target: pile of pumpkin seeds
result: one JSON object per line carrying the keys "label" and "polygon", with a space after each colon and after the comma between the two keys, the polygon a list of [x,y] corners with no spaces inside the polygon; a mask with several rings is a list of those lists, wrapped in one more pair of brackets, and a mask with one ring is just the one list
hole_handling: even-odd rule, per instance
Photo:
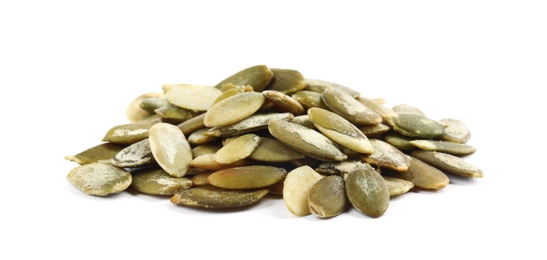
{"label": "pile of pumpkin seeds", "polygon": [[129,190],[150,195],[169,196],[173,204],[217,210],[224,209],[246,208],[267,196],[282,196],[288,211],[298,216],[313,214],[320,218],[335,217],[352,207],[373,218],[383,215],[388,207],[391,196],[399,196],[413,189],[439,190],[449,184],[448,174],[477,178],[483,177],[483,171],[461,158],[477,150],[466,143],[470,138],[470,132],[461,120],[450,118],[436,120],[429,118],[419,109],[405,104],[387,107],[384,100],[366,97],[354,90],[332,82],[306,78],[297,70],[269,68],[263,64],[243,69],[214,86],[183,84],[162,85],[162,91],[142,94],[129,104],[126,115],[130,123],[115,126],[107,131],[101,143],[66,159],[81,164],[68,173],[68,181],[88,195],[107,196]]}

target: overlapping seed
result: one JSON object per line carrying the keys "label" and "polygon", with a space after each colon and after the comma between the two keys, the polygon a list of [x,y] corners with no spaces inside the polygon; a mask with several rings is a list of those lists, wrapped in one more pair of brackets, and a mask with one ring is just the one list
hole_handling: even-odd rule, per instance
{"label": "overlapping seed", "polygon": [[129,187],[135,192],[153,195],[171,196],[171,202],[177,205],[210,209],[237,209],[257,203],[267,195],[282,196],[288,212],[298,216],[313,215],[320,218],[335,217],[352,208],[370,217],[379,217],[387,210],[391,196],[400,196],[415,189],[438,190],[450,184],[450,174],[478,178],[483,177],[482,171],[459,156],[475,153],[476,147],[467,144],[472,134],[460,119],[449,118],[437,120],[428,117],[418,108],[404,104],[388,107],[385,100],[369,98],[352,89],[333,82],[305,78],[298,70],[284,69],[271,69],[263,64],[246,68],[226,78],[214,86],[187,84],[166,84],[161,86],[163,94],[152,92],[146,93],[131,101],[126,111],[128,123],[117,125],[107,130],[102,143],[65,158],[80,165],[67,174],[68,181],[87,195],[106,196],[122,192]]}

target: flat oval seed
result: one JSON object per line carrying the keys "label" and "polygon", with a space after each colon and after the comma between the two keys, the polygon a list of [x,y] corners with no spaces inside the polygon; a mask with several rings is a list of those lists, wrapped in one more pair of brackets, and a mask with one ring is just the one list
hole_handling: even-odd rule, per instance
{"label": "flat oval seed", "polygon": [[341,116],[345,118],[349,121],[357,125],[374,125],[378,124],[382,122],[382,117],[376,113],[372,110],[362,104],[350,95],[343,91],[334,89],[328,89],[323,93],[322,98],[324,102],[330,110]]}
{"label": "flat oval seed", "polygon": [[379,124],[370,126],[361,126],[360,125],[359,130],[368,137],[378,136],[383,134],[389,131],[390,129],[390,127],[382,123]]}
{"label": "flat oval seed", "polygon": [[469,130],[461,120],[448,118],[446,119],[442,119],[438,121],[445,125],[444,131],[441,137],[441,140],[457,143],[465,143],[471,138],[471,134]]}
{"label": "flat oval seed", "polygon": [[166,99],[172,104],[185,109],[199,111],[205,111],[209,109],[213,103],[222,93],[219,89],[213,87],[207,86],[196,85],[186,84],[178,84],[171,87],[165,94]]}
{"label": "flat oval seed", "polygon": [[292,97],[300,103],[307,109],[314,107],[318,107],[322,108],[327,109],[327,107],[324,103],[322,99],[322,93],[311,91],[302,90],[297,92],[292,95]]}
{"label": "flat oval seed", "polygon": [[287,174],[286,170],[284,168],[280,168],[269,166],[263,166],[256,165],[252,166],[245,166],[226,169],[214,172],[208,178],[208,182],[212,185],[220,188],[231,189],[256,189],[270,186],[284,179]]}
{"label": "flat oval seed", "polygon": [[125,148],[115,155],[111,160],[112,165],[119,167],[138,167],[148,165],[155,162],[154,158],[151,151],[148,139],[144,139]]}
{"label": "flat oval seed", "polygon": [[109,130],[103,138],[102,141],[113,142],[111,143],[127,144],[131,144],[148,138],[150,128],[152,124],[145,124],[133,123],[131,124],[126,124],[120,125],[113,127]]}
{"label": "flat oval seed", "polygon": [[185,136],[190,134],[200,129],[205,128],[205,126],[203,122],[204,116],[205,118],[205,113],[201,113],[203,114],[198,115],[179,124],[178,125],[179,129],[182,131]]}
{"label": "flat oval seed", "polygon": [[369,154],[373,152],[373,148],[368,139],[358,128],[344,118],[330,111],[319,108],[310,108],[307,112],[310,119],[314,124],[318,130],[335,142],[341,145],[359,153],[365,153]]}
{"label": "flat oval seed", "polygon": [[85,150],[75,155],[71,156],[65,156],[65,159],[79,164],[81,165],[91,163],[95,163],[97,162],[109,164],[112,158],[124,148],[127,146],[125,145],[110,143],[103,143]]}
{"label": "flat oval seed", "polygon": [[414,187],[414,185],[412,182],[397,178],[383,176],[386,182],[387,188],[388,186],[390,196],[395,196],[403,194],[408,192],[408,191]]}
{"label": "flat oval seed", "polygon": [[193,183],[190,179],[182,177],[180,178],[171,176],[166,172],[162,169],[152,168],[145,168],[143,169],[136,170],[131,173],[133,180],[130,186],[133,189],[139,192],[152,195],[172,195],[182,190],[192,187]]}
{"label": "flat oval seed", "polygon": [[391,133],[386,133],[383,137],[385,141],[386,142],[392,145],[398,149],[404,151],[409,151],[416,150],[416,146],[413,145],[409,142],[415,139],[408,137],[402,135],[395,132],[389,132]]}
{"label": "flat oval seed", "polygon": [[261,93],[253,92],[247,92],[235,95],[221,101],[212,106],[206,113],[204,119],[204,125],[208,127],[218,127],[233,124],[242,120],[252,115],[261,107],[264,102],[265,98]]}
{"label": "flat oval seed", "polygon": [[188,136],[188,142],[193,145],[198,145],[210,143],[218,140],[220,138],[213,136],[208,135],[204,134],[210,129],[206,128],[204,128],[195,131]]}
{"label": "flat oval seed", "polygon": [[450,173],[466,177],[482,178],[483,174],[482,170],[458,157],[444,153],[439,152],[425,151],[421,150],[417,150],[412,153],[412,157],[413,156],[433,166],[446,173]]}
{"label": "flat oval seed", "polygon": [[226,190],[211,186],[202,186],[181,191],[175,194],[170,201],[174,204],[192,207],[195,207],[209,209],[233,209],[253,204],[257,202],[261,199],[268,193],[268,189],[252,190],[243,191],[233,190]]}
{"label": "flat oval seed", "polygon": [[383,141],[376,139],[369,139],[374,149],[373,153],[369,155],[363,156],[363,160],[372,165],[383,167],[399,171],[406,171],[411,163],[405,154],[393,146]]}
{"label": "flat oval seed", "polygon": [[308,128],[300,125],[280,120],[277,120],[269,122],[269,131],[273,136],[286,145],[304,154],[317,159],[331,161],[342,161],[346,159],[347,155],[343,154],[328,138],[314,130]]}
{"label": "flat oval seed", "polygon": [[270,82],[266,88],[268,89],[277,91],[287,95],[290,95],[298,91],[302,90],[305,86],[304,79],[303,75],[299,72],[295,70],[290,69],[286,69],[272,68],[273,76]]}
{"label": "flat oval seed", "polygon": [[411,182],[417,187],[425,189],[440,189],[446,187],[449,183],[449,178],[443,172],[436,168],[416,158],[410,156],[410,165],[406,172],[402,172],[387,170],[383,170],[382,174],[400,179],[406,180]]}
{"label": "flat oval seed", "polygon": [[395,112],[391,109],[380,104],[371,98],[361,96],[357,98],[358,101],[367,107],[372,110],[383,118],[390,114],[394,113]]}
{"label": "flat oval seed", "polygon": [[405,136],[416,138],[431,139],[440,137],[444,131],[444,127],[445,126],[434,120],[430,119],[418,114],[406,113],[396,113],[389,115],[385,118],[387,123],[397,132]]}
{"label": "flat oval seed", "polygon": [[232,136],[239,135],[264,129],[268,128],[268,123],[273,120],[291,120],[294,116],[290,113],[267,113],[265,114],[256,114],[242,120],[234,124],[229,125],[221,127],[215,127],[211,128],[204,133],[207,135],[221,137],[228,137]]}
{"label": "flat oval seed", "polygon": [[192,150],[193,157],[195,158],[202,155],[209,154],[215,154],[216,152],[222,148],[222,144],[218,143],[206,143],[208,144],[204,144],[193,147]]}
{"label": "flat oval seed", "polygon": [[91,163],[89,164],[82,165],[71,170],[67,176],[68,181],[83,192],[89,195],[102,196],[106,196],[122,192],[131,184],[132,178],[130,173],[114,166],[100,163]]}
{"label": "flat oval seed", "polygon": [[348,203],[347,197],[345,193],[345,184],[343,178],[340,176],[332,175],[321,179],[314,184],[310,190],[308,197],[309,208],[311,213],[320,218],[330,218],[339,215],[344,212]]}
{"label": "flat oval seed", "polygon": [[196,174],[197,175],[193,175],[191,179],[193,183],[193,186],[201,186],[210,185],[210,184],[207,179],[212,173],[213,172],[207,171]]}
{"label": "flat oval seed", "polygon": [[277,111],[282,112],[286,112],[290,113],[294,115],[299,115],[304,113],[304,107],[295,99],[290,96],[284,94],[280,92],[272,90],[263,90],[263,94],[267,100],[273,103],[273,108]]}
{"label": "flat oval seed", "polygon": [[335,89],[342,90],[350,95],[355,98],[359,97],[360,93],[348,87],[335,83],[322,80],[314,79],[310,79],[306,78],[304,81],[306,85],[304,89],[312,91],[322,93],[327,89],[333,88]]}
{"label": "flat oval seed", "polygon": [[388,207],[390,199],[390,194],[386,182],[382,176],[371,167],[367,166],[368,167],[362,167],[348,174],[345,179],[346,186],[345,187],[348,198],[353,207],[364,214],[371,217],[376,218],[384,214]]}
{"label": "flat oval seed", "polygon": [[244,166],[250,164],[250,162],[249,161],[245,159],[241,160],[228,164],[222,164],[215,161],[214,160],[214,154],[205,154],[194,158],[191,162],[191,166],[194,167],[202,169],[211,170],[215,171],[218,170],[236,167],[239,166]]}
{"label": "flat oval seed", "polygon": [[303,115],[297,116],[290,120],[288,120],[292,123],[293,123],[312,129],[316,129],[314,123],[312,122],[307,114]]}
{"label": "flat oval seed", "polygon": [[138,97],[130,103],[126,110],[126,116],[129,121],[133,123],[148,117],[154,114],[141,108],[140,104],[141,104],[142,100],[146,98],[159,97],[162,95],[159,93],[149,92],[151,93],[145,93]]}
{"label": "flat oval seed", "polygon": [[231,141],[225,145],[215,154],[213,159],[217,162],[223,164],[229,164],[243,159],[248,157],[255,149],[259,145],[260,141],[260,137],[254,134],[247,134],[235,138]]}
{"label": "flat oval seed", "polygon": [[347,160],[349,161],[337,162],[328,162],[322,163],[315,169],[318,173],[322,174],[335,175],[342,175],[348,174],[353,171],[361,167],[364,167],[364,164],[360,161],[353,161]]}
{"label": "flat oval seed", "polygon": [[311,214],[308,199],[309,193],[314,184],[318,181],[323,178],[323,177],[308,166],[303,166],[293,170],[287,174],[284,182],[283,193],[283,199],[288,210],[293,214],[297,216],[305,216]]}
{"label": "flat oval seed", "polygon": [[220,89],[225,84],[229,83],[235,85],[249,85],[253,87],[254,91],[258,92],[263,90],[268,84],[273,77],[273,73],[267,66],[263,65],[257,65],[242,70],[230,76],[219,83],[214,88]]}
{"label": "flat oval seed", "polygon": [[175,107],[175,106],[171,104],[163,97],[153,97],[151,98],[147,98],[143,99],[140,105],[141,108],[154,114],[154,110],[165,107]]}
{"label": "flat oval seed", "polygon": [[176,122],[177,123],[183,122],[188,120],[196,116],[197,114],[198,113],[185,109],[181,109],[183,108],[172,106],[168,106],[170,107],[165,107],[159,108],[154,110],[155,113],[161,116],[164,121]]}
{"label": "flat oval seed", "polygon": [[278,140],[264,137],[260,137],[261,141],[254,151],[252,152],[248,158],[254,160],[258,161],[271,162],[285,162],[305,158],[305,155],[285,145]]}
{"label": "flat oval seed", "polygon": [[183,177],[188,171],[190,167],[190,163],[192,160],[192,152],[189,144],[181,130],[176,126],[165,123],[158,123],[151,127],[149,141],[151,150],[154,157],[158,164],[170,175],[174,177]]}
{"label": "flat oval seed", "polygon": [[426,117],[425,113],[423,112],[419,109],[415,107],[411,106],[407,104],[400,104],[393,107],[392,110],[397,113],[410,113],[420,115],[424,117]]}
{"label": "flat oval seed", "polygon": [[413,140],[409,142],[410,144],[424,150],[441,152],[450,154],[455,155],[467,155],[475,152],[476,148],[472,146],[464,144],[448,142],[443,141],[425,140]]}

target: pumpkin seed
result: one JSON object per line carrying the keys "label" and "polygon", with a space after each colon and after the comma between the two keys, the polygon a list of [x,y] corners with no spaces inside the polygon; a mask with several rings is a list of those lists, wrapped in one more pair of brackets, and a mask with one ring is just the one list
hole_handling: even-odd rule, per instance
{"label": "pumpkin seed", "polygon": [[286,170],[283,168],[268,166],[255,165],[253,166],[246,166],[230,168],[213,172],[208,178],[208,182],[212,185],[220,188],[229,189],[256,189],[270,186],[284,179],[287,174]]}
{"label": "pumpkin seed", "polygon": [[68,181],[87,195],[103,196],[107,196],[124,191],[132,183],[132,178],[130,173],[114,166],[100,163],[91,163],[82,165],[71,170],[67,176]]}
{"label": "pumpkin seed", "polygon": [[268,123],[273,120],[291,120],[294,116],[290,113],[268,113],[264,114],[256,114],[242,120],[236,123],[226,126],[218,127],[214,127],[207,130],[204,134],[211,136],[223,137],[227,137],[253,132],[264,129],[268,128]]}
{"label": "pumpkin seed", "polygon": [[126,116],[129,121],[133,123],[153,115],[153,113],[149,111],[147,111],[141,108],[141,103],[143,99],[155,97],[160,97],[161,95],[160,93],[150,92],[149,93],[145,93],[141,95],[132,101],[129,105],[126,110]]}
{"label": "pumpkin seed", "polygon": [[290,113],[294,115],[299,115],[303,114],[305,110],[303,106],[295,99],[290,96],[284,94],[280,92],[272,90],[264,90],[262,92],[266,99],[267,100],[273,103],[273,108],[280,112],[286,112]]}
{"label": "pumpkin seed", "polygon": [[223,164],[228,164],[233,163],[240,160],[248,157],[255,149],[259,145],[260,141],[260,137],[254,134],[245,134],[247,135],[240,136],[225,145],[215,154],[213,159],[217,162]]}
{"label": "pumpkin seed", "polygon": [[213,171],[230,168],[234,167],[241,166],[249,165],[251,163],[249,161],[244,159],[228,164],[223,164],[219,163],[214,160],[214,154],[204,154],[193,159],[190,164],[193,167],[209,170],[213,170]]}
{"label": "pumpkin seed", "polygon": [[269,191],[269,194],[275,195],[279,195],[282,196],[283,194],[284,183],[284,179],[268,187]]}
{"label": "pumpkin seed", "polygon": [[256,203],[268,193],[268,189],[248,190],[243,191],[239,190],[227,190],[211,186],[204,186],[200,187],[196,187],[180,191],[171,197],[171,203],[191,207],[195,207],[209,209],[233,209],[238,208]]}
{"label": "pumpkin seed", "polygon": [[388,207],[390,199],[390,194],[386,182],[382,176],[370,166],[366,165],[348,174],[345,179],[345,188],[348,199],[354,208],[366,215],[375,218],[379,217],[384,214]]}
{"label": "pumpkin seed", "polygon": [[141,101],[140,106],[143,109],[151,113],[155,113],[154,109],[155,110],[159,108],[170,107],[174,107],[173,105],[168,102],[166,98],[162,97],[152,97],[150,98],[146,98]]}
{"label": "pumpkin seed", "polygon": [[416,146],[413,145],[409,142],[415,139],[408,137],[402,135],[395,132],[389,132],[384,135],[383,138],[386,142],[392,145],[398,149],[404,151],[411,151],[416,149]]}
{"label": "pumpkin seed", "polygon": [[444,130],[444,125],[434,120],[430,119],[418,114],[406,113],[396,113],[389,115],[385,118],[388,124],[397,132],[403,135],[408,137],[428,139],[438,138],[443,134]]}
{"label": "pumpkin seed", "polygon": [[193,147],[192,150],[193,157],[195,158],[202,155],[209,154],[215,154],[216,152],[222,148],[222,144],[218,143],[206,143],[208,144],[204,144]]}
{"label": "pumpkin seed", "polygon": [[311,188],[308,197],[309,208],[311,213],[320,218],[330,218],[339,215],[344,212],[348,203],[347,197],[345,191],[345,186],[343,178],[340,176],[332,175],[321,179],[314,184]]}
{"label": "pumpkin seed", "polygon": [[347,160],[349,161],[337,162],[326,162],[322,163],[315,169],[318,173],[322,174],[333,175],[343,175],[348,174],[353,171],[354,171],[360,167],[363,167],[363,163],[360,161],[351,161]]}
{"label": "pumpkin seed", "polygon": [[412,157],[413,156],[433,166],[446,173],[449,173],[466,177],[481,178],[483,177],[483,172],[477,167],[467,162],[460,158],[446,153],[429,151],[417,150],[412,153]]}
{"label": "pumpkin seed", "polygon": [[359,130],[368,137],[373,137],[381,135],[389,131],[390,129],[390,127],[382,123],[379,123],[381,124],[366,126],[361,126],[360,125]]}
{"label": "pumpkin seed", "polygon": [[198,111],[205,111],[209,109],[213,103],[222,93],[219,89],[212,87],[208,86],[185,84],[178,84],[172,86],[165,94],[166,99],[172,104],[184,109]]}
{"label": "pumpkin seed", "polygon": [[303,105],[303,107],[307,109],[314,107],[317,107],[327,109],[327,107],[324,103],[322,99],[322,93],[311,91],[302,90],[295,93],[291,96],[293,98]]}
{"label": "pumpkin seed", "polygon": [[372,110],[362,104],[350,95],[343,91],[332,88],[323,91],[322,98],[327,107],[332,111],[343,117],[349,121],[357,125],[374,125],[378,124],[382,122],[382,117],[376,113]]}
{"label": "pumpkin seed", "polygon": [[394,196],[400,195],[406,193],[415,186],[412,182],[397,178],[383,176],[386,182],[387,188],[388,186],[389,193],[391,197]]}
{"label": "pumpkin seed", "polygon": [[411,106],[407,104],[400,104],[393,107],[392,110],[397,113],[407,113],[416,114],[421,116],[426,117],[425,113],[423,112],[419,109],[415,107]]}
{"label": "pumpkin seed", "polygon": [[472,146],[464,144],[448,142],[443,141],[425,140],[413,140],[409,142],[410,144],[424,150],[442,152],[454,155],[467,155],[475,152],[476,148]]}
{"label": "pumpkin seed", "polygon": [[305,216],[311,214],[308,199],[309,193],[313,185],[323,177],[308,166],[303,166],[290,171],[287,175],[284,182],[283,197],[287,209],[293,214],[297,216]]}
{"label": "pumpkin seed", "polygon": [[465,143],[471,138],[471,134],[469,130],[462,121],[457,119],[448,118],[446,119],[442,119],[438,121],[445,125],[444,131],[441,137],[441,140],[457,143]]}
{"label": "pumpkin seed", "polygon": [[265,137],[260,137],[260,143],[255,149],[249,156],[248,158],[253,160],[267,162],[285,162],[305,158],[305,155],[285,145],[278,140]]}
{"label": "pumpkin seed", "polygon": [[249,85],[253,87],[254,91],[258,92],[263,90],[268,84],[273,77],[273,73],[267,66],[263,65],[257,65],[242,70],[230,76],[217,84],[214,88],[220,89],[225,84],[229,83],[235,85]]}
{"label": "pumpkin seed", "polygon": [[220,138],[213,136],[207,135],[206,132],[210,129],[208,128],[204,128],[195,131],[188,136],[188,142],[193,145],[200,145],[209,143],[217,141]]}
{"label": "pumpkin seed", "polygon": [[322,93],[326,90],[332,88],[344,91],[350,95],[355,98],[359,97],[360,93],[359,92],[352,89],[339,84],[322,80],[305,78],[307,79],[304,80],[306,86],[305,87],[306,90],[314,91],[315,92]]}
{"label": "pumpkin seed", "polygon": [[394,113],[395,112],[391,109],[380,104],[376,101],[370,98],[361,96],[357,98],[359,102],[379,115],[383,118],[390,114]]}
{"label": "pumpkin seed", "polygon": [[183,177],[188,171],[190,167],[190,163],[192,160],[192,152],[189,144],[181,130],[176,126],[165,123],[158,123],[150,128],[150,134],[149,141],[151,150],[154,157],[158,164],[170,175],[174,177]]}
{"label": "pumpkin seed", "polygon": [[180,178],[171,176],[166,172],[162,169],[154,168],[144,168],[136,170],[131,173],[133,180],[130,186],[133,189],[139,192],[152,195],[172,195],[181,190],[187,189],[192,187],[193,183],[190,179],[182,177]]}
{"label": "pumpkin seed", "polygon": [[425,189],[440,189],[446,187],[449,183],[449,178],[443,172],[432,166],[414,157],[409,156],[410,161],[410,165],[407,170],[408,171],[402,172],[398,171],[382,170],[382,174],[401,179],[406,180],[411,182],[417,187]]}
{"label": "pumpkin seed", "polygon": [[348,157],[338,149],[331,140],[316,131],[300,125],[281,120],[269,121],[269,130],[271,134],[281,142],[297,151],[320,160],[335,161],[342,161]]}
{"label": "pumpkin seed", "polygon": [[179,124],[178,125],[179,129],[182,131],[185,136],[190,134],[200,129],[205,128],[205,126],[203,122],[204,116],[205,118],[205,113],[201,113],[203,114],[198,115]]}
{"label": "pumpkin seed", "polygon": [[383,141],[376,139],[371,139],[369,140],[373,147],[374,151],[372,154],[363,156],[363,160],[372,165],[391,169],[399,171],[406,171],[411,163],[405,154],[393,146]]}
{"label": "pumpkin seed", "polygon": [[303,75],[299,72],[295,70],[290,69],[286,69],[272,68],[273,76],[271,80],[266,88],[268,89],[277,91],[287,95],[290,95],[297,92],[301,90],[305,87],[304,79]]}
{"label": "pumpkin seed", "polygon": [[310,119],[308,115],[306,114],[307,115],[302,115],[294,117],[293,119],[289,120],[292,124],[293,123],[312,129],[316,129],[314,124]]}
{"label": "pumpkin seed", "polygon": [[115,155],[111,160],[111,164],[118,167],[138,167],[148,165],[155,162],[154,158],[152,154],[148,139],[144,139],[125,148]]}
{"label": "pumpkin seed", "polygon": [[240,121],[252,115],[261,107],[264,102],[265,98],[261,93],[251,92],[247,92],[235,95],[221,101],[213,105],[206,113],[203,121],[205,126],[210,127],[217,127],[230,125]]}
{"label": "pumpkin seed", "polygon": [[373,148],[368,139],[360,130],[351,123],[342,117],[330,111],[319,108],[310,108],[307,113],[310,119],[319,131],[337,143],[359,153],[364,153],[369,154],[373,152]]}
{"label": "pumpkin seed", "polygon": [[169,106],[171,107],[165,107],[159,108],[154,110],[156,114],[160,115],[163,119],[169,121],[178,123],[186,121],[196,116],[197,114],[195,112],[177,107]]}
{"label": "pumpkin seed", "polygon": [[193,186],[201,186],[210,185],[210,184],[207,179],[212,173],[211,171],[206,171],[197,174],[193,176],[192,177],[191,179],[193,183]]}
{"label": "pumpkin seed", "polygon": [[145,124],[134,123],[130,124],[124,124],[113,127],[107,131],[106,135],[103,137],[102,141],[110,142],[114,143],[123,144],[131,144],[148,138],[149,130],[151,126],[150,124]]}
{"label": "pumpkin seed", "polygon": [[75,155],[71,156],[65,156],[65,159],[79,164],[81,165],[85,164],[94,163],[98,163],[96,162],[102,163],[109,164],[112,158],[124,148],[127,146],[125,145],[110,143],[103,143],[85,150]]}

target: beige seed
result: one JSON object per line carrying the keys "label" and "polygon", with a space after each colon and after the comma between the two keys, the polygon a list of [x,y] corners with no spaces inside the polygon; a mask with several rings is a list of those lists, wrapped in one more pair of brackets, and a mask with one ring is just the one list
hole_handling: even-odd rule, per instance
{"label": "beige seed", "polygon": [[303,114],[305,110],[303,106],[295,99],[290,96],[284,94],[280,92],[272,90],[264,90],[262,92],[267,101],[274,103],[272,105],[275,110],[279,112],[286,112],[290,113],[294,115],[299,115]]}
{"label": "beige seed", "polygon": [[207,179],[212,173],[211,171],[206,171],[197,174],[193,176],[192,177],[191,179],[193,183],[193,186],[201,186],[210,185],[210,184]]}
{"label": "beige seed", "polygon": [[426,117],[425,113],[423,112],[419,109],[415,107],[411,106],[407,104],[398,104],[400,105],[395,105],[392,109],[394,112],[399,113],[410,113],[420,115],[424,117]]}
{"label": "beige seed", "polygon": [[214,154],[219,150],[222,148],[222,144],[214,142],[213,143],[209,143],[196,146],[192,148],[192,153],[194,158],[195,158],[202,155],[209,154]]}
{"label": "beige seed", "polygon": [[393,146],[383,141],[376,139],[369,139],[375,151],[372,154],[363,156],[363,160],[372,165],[391,169],[399,171],[406,171],[411,163],[405,154]]}
{"label": "beige seed", "polygon": [[322,80],[314,79],[309,79],[307,78],[304,80],[306,85],[304,89],[320,93],[322,94],[325,90],[332,88],[344,91],[350,95],[355,98],[359,97],[359,92],[352,89],[339,84]]}
{"label": "beige seed", "polygon": [[412,157],[413,156],[435,167],[444,172],[462,176],[467,177],[482,178],[483,174],[482,170],[458,157],[444,153],[439,152],[425,151],[421,150],[417,150],[412,153]]}
{"label": "beige seed", "polygon": [[318,173],[322,174],[331,175],[342,175],[342,176],[350,173],[364,166],[363,162],[359,161],[351,160],[346,160],[348,161],[338,162],[328,162],[322,163],[315,169]]}
{"label": "beige seed", "polygon": [[212,185],[220,188],[231,189],[256,189],[270,186],[284,179],[287,174],[286,169],[277,167],[258,165],[251,166],[246,166],[230,168],[213,172],[208,178],[208,182]]}
{"label": "beige seed", "polygon": [[199,111],[205,111],[211,107],[216,98],[222,94],[220,90],[216,88],[208,86],[197,85],[187,84],[177,84],[172,86],[165,94],[166,99],[172,104],[185,109]]}
{"label": "beige seed", "polygon": [[235,95],[214,104],[206,113],[204,119],[204,125],[208,127],[217,127],[230,125],[240,121],[252,115],[261,107],[264,102],[265,98],[261,93],[251,92],[247,92]]}
{"label": "beige seed", "polygon": [[213,136],[207,135],[206,132],[210,130],[208,128],[205,128],[194,131],[188,137],[188,142],[193,145],[200,145],[209,143],[217,141],[220,138]]}
{"label": "beige seed", "polygon": [[228,137],[232,136],[239,135],[264,129],[268,128],[268,123],[273,120],[291,120],[294,116],[290,113],[267,113],[265,114],[256,114],[242,120],[236,123],[227,126],[219,127],[214,127],[207,130],[204,134],[211,136],[224,137]]}
{"label": "beige seed", "polygon": [[205,118],[205,113],[201,113],[203,114],[198,115],[179,124],[178,125],[179,129],[183,132],[184,135],[189,135],[194,132],[200,129],[205,128],[205,126],[203,122],[204,116]]}
{"label": "beige seed", "polygon": [[102,141],[110,142],[114,143],[123,144],[131,144],[145,139],[148,137],[151,124],[145,124],[133,123],[131,124],[126,124],[115,126],[108,130]]}
{"label": "beige seed", "polygon": [[414,185],[412,182],[397,178],[383,176],[386,182],[386,184],[388,188],[390,196],[396,196],[401,195],[408,192],[408,191],[414,187]]}
{"label": "beige seed", "polygon": [[427,140],[413,140],[409,142],[410,144],[424,150],[441,152],[450,154],[455,155],[467,155],[475,152],[476,148],[472,146],[464,144],[448,142],[443,141]]}
{"label": "beige seed", "polygon": [[247,158],[256,148],[260,142],[260,137],[254,134],[247,134],[234,138],[232,141],[226,144],[215,154],[213,158],[215,162],[222,164],[229,164]]}
{"label": "beige seed", "polygon": [[248,160],[244,159],[228,164],[223,164],[219,163],[214,160],[214,154],[204,154],[193,159],[190,163],[192,167],[209,170],[213,170],[213,171],[230,168],[234,167],[241,166],[249,165],[250,163]]}
{"label": "beige seed", "polygon": [[131,173],[133,180],[130,187],[135,190],[142,193],[153,195],[172,195],[181,190],[190,188],[193,184],[191,180],[187,178],[182,177],[180,178],[171,176],[166,172],[162,169],[152,168],[145,168],[136,170]]}
{"label": "beige seed", "polygon": [[312,129],[316,129],[314,123],[312,122],[307,114],[303,115],[297,116],[290,120],[288,120],[292,123],[293,123]]}
{"label": "beige seed", "polygon": [[358,101],[379,115],[383,118],[384,118],[388,115],[395,112],[393,110],[381,104],[370,98],[362,96],[361,96],[357,98]]}
{"label": "beige seed", "polygon": [[268,189],[250,190],[243,191],[235,190],[227,190],[211,186],[202,186],[180,191],[171,197],[170,201],[174,204],[191,207],[220,210],[221,209],[233,209],[254,204],[264,197],[268,193]]}
{"label": "beige seed", "polygon": [[291,213],[297,216],[305,216],[311,214],[309,206],[308,197],[311,189],[316,182],[323,178],[323,177],[308,166],[303,166],[293,170],[287,174],[284,183],[283,194],[283,198],[286,206]]}
{"label": "beige seed", "polygon": [[152,153],[157,163],[170,175],[174,177],[183,177],[188,171],[190,167],[190,163],[192,160],[192,153],[190,145],[181,130],[176,126],[165,123],[158,123],[151,127],[149,141]]}
{"label": "beige seed", "polygon": [[327,107],[324,103],[322,99],[322,93],[311,91],[302,90],[297,92],[292,95],[292,97],[300,103],[307,109],[314,107],[317,107],[327,109]]}
{"label": "beige seed", "polygon": [[129,121],[133,123],[148,117],[154,114],[141,108],[140,105],[143,99],[148,98],[156,97],[160,97],[161,95],[160,93],[150,92],[151,93],[146,93],[141,95],[134,100],[130,103],[126,110],[126,116]]}
{"label": "beige seed", "polygon": [[131,174],[124,170],[111,165],[96,163],[92,163],[88,164],[82,165],[71,170],[67,176],[68,181],[83,192],[89,195],[102,196],[107,196],[122,192],[131,184],[132,180]]}

